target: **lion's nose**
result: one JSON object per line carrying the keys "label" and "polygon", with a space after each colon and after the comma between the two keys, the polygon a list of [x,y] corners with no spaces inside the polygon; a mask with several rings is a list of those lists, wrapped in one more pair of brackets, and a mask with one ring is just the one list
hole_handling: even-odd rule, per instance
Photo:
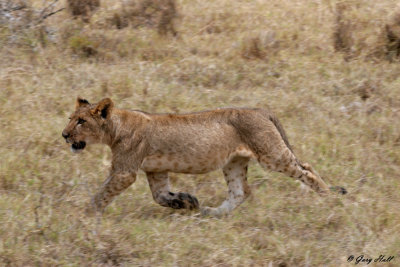
{"label": "lion's nose", "polygon": [[67,133],[63,131],[62,134],[62,136],[66,139],[70,136],[69,133]]}

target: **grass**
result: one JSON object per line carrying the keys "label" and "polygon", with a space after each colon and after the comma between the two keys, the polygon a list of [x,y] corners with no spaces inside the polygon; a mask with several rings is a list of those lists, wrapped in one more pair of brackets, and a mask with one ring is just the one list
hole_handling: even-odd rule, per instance
{"label": "grass", "polygon": [[[391,262],[375,265],[398,266],[400,254],[400,192],[399,188],[400,158],[400,64],[369,56],[379,47],[380,33],[395,6],[391,1],[351,1],[344,14],[352,18],[352,58],[334,51],[335,1],[176,1],[179,17],[176,21],[177,37],[157,35],[157,28],[151,25],[118,29],[110,21],[121,3],[108,0],[103,2],[88,24],[74,19],[65,11],[46,19],[45,25],[50,33],[44,46],[34,27],[18,32],[2,27],[0,33],[0,221],[0,265],[13,266],[348,266],[347,257],[362,255],[375,258],[382,254],[396,256]],[[80,155],[71,154],[61,135],[77,95],[96,101],[110,96],[118,107],[140,109],[150,112],[185,112],[227,106],[271,107],[281,120],[298,157],[312,165],[330,184],[345,186],[349,192],[347,196],[321,198],[312,192],[304,191],[298,183],[280,174],[265,171],[255,164],[250,165],[249,178],[253,196],[230,215],[222,218],[201,217],[196,212],[178,211],[158,206],[153,200],[144,174],[140,173],[136,183],[118,197],[107,209],[99,226],[94,218],[83,215],[90,198],[106,177],[110,163],[110,150],[102,146],[90,146]],[[196,194],[202,205],[218,206],[223,200],[227,190],[220,171],[204,175],[170,174],[174,190]],[[42,1],[33,1],[38,7]]]}

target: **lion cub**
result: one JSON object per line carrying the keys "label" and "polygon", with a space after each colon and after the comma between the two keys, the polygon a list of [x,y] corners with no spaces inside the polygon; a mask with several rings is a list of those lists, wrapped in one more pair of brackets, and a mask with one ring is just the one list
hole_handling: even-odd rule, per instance
{"label": "lion cub", "polygon": [[[162,206],[178,209],[196,209],[200,207],[197,198],[187,193],[175,193],[170,191],[168,172],[199,174],[222,169],[229,191],[226,199],[218,208],[202,207],[202,214],[217,215],[227,214],[243,202],[251,194],[246,175],[249,161],[253,159],[259,162],[263,167],[280,172],[299,180],[321,194],[326,194],[330,189],[327,185],[309,165],[301,163],[295,156],[279,121],[270,111],[264,109],[230,108],[183,114],[151,114],[140,111],[116,109],[111,99],[106,98],[95,104],[90,104],[86,99],[77,98],[76,107],[62,135],[71,146],[72,152],[81,152],[87,144],[100,143],[110,146],[112,153],[112,166],[108,177],[92,200],[92,204],[97,212],[102,212],[115,196],[119,194],[136,180],[136,175],[139,169],[143,170],[146,174],[154,200]],[[346,193],[345,188],[333,187],[342,193]]]}

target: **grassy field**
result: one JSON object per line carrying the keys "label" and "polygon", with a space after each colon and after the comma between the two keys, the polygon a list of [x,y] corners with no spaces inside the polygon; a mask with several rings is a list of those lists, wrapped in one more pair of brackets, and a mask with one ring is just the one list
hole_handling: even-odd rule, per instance
{"label": "grassy field", "polygon": [[[379,255],[394,256],[392,262],[368,264],[376,266],[400,266],[400,66],[396,59],[388,56],[383,29],[397,9],[394,1],[349,1],[342,5],[335,0],[229,1],[177,0],[176,36],[168,32],[162,35],[156,21],[140,18],[118,15],[128,8],[119,1],[104,0],[88,24],[75,19],[65,10],[47,18],[40,24],[34,24],[39,12],[32,12],[19,21],[0,23],[0,266],[354,266],[356,261],[346,262],[350,255],[376,259]],[[252,163],[248,171],[253,195],[229,216],[218,218],[202,217],[196,212],[174,210],[158,206],[152,199],[144,173],[140,173],[136,183],[118,197],[106,210],[100,223],[84,213],[88,201],[107,176],[111,155],[108,147],[93,145],[78,155],[72,154],[61,135],[78,95],[94,102],[110,96],[118,108],[132,108],[152,112],[186,112],[227,106],[270,107],[278,115],[299,158],[311,164],[329,184],[347,187],[348,195],[322,198],[281,174],[267,171]],[[203,175],[171,174],[173,189],[195,194],[202,205],[218,206],[223,200],[227,189],[220,171]],[[117,28],[114,21],[119,16],[125,18],[130,26]],[[33,0],[32,9],[41,10],[44,1]],[[59,2],[56,7],[63,7],[67,3]]]}

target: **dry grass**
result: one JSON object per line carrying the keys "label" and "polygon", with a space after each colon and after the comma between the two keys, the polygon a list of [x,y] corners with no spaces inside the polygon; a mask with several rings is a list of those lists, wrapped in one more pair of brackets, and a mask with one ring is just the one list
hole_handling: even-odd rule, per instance
{"label": "dry grass", "polygon": [[76,18],[81,17],[84,22],[88,22],[90,18],[93,13],[100,5],[100,0],[67,0],[67,2],[68,8],[72,16]]}
{"label": "dry grass", "polygon": [[[375,266],[399,266],[400,246],[400,192],[399,188],[400,158],[400,65],[380,59],[370,60],[370,52],[376,50],[381,41],[384,54],[386,41],[382,33],[395,7],[392,1],[360,1],[345,12],[352,18],[355,56],[347,62],[332,46],[332,31],[335,19],[334,8],[337,1],[282,0],[278,1],[175,1],[181,17],[178,22],[179,38],[160,36],[150,27],[109,28],[109,19],[121,6],[120,2],[105,0],[87,24],[71,19],[69,14],[62,12],[45,20],[48,42],[44,47],[35,34],[13,32],[3,23],[0,28],[0,266],[348,266],[347,256],[363,254],[374,258],[382,254],[396,256],[393,261]],[[225,106],[271,107],[281,120],[297,155],[309,163],[331,184],[344,186],[350,191],[347,196],[321,198],[311,192],[304,192],[296,182],[280,174],[265,171],[255,164],[250,166],[249,179],[253,196],[230,215],[222,218],[204,218],[193,212],[177,211],[161,207],[153,202],[144,174],[140,173],[137,182],[108,207],[100,224],[96,227],[96,218],[84,216],[84,210],[91,196],[106,177],[110,162],[110,150],[102,146],[92,146],[80,155],[72,155],[60,135],[78,94],[94,101],[111,96],[118,107],[141,109],[150,112],[183,112]],[[227,191],[220,171],[204,175],[171,175],[174,189],[194,193],[202,205],[219,205]],[[89,56],[83,52],[84,47],[91,47],[98,52]],[[28,45],[13,45],[12,38],[17,38]],[[35,0],[32,7],[40,7],[43,1]],[[247,44],[255,37],[257,46]]]}
{"label": "dry grass", "polygon": [[349,55],[354,42],[352,34],[351,24],[352,23],[345,18],[345,11],[348,6],[341,2],[336,5],[335,16],[335,27],[333,33],[334,49],[338,52],[343,52]]}
{"label": "dry grass", "polygon": [[279,52],[280,42],[276,38],[276,33],[272,31],[263,32],[255,36],[249,37],[244,39],[242,45],[242,57],[246,59],[262,59],[267,60],[269,56],[275,56]]}
{"label": "dry grass", "polygon": [[392,61],[398,59],[400,55],[400,11],[397,11],[393,16],[391,20],[388,24],[385,25],[385,32],[387,40],[386,49],[387,47],[387,55],[388,59]]}
{"label": "dry grass", "polygon": [[175,21],[178,15],[175,0],[131,0],[125,3],[115,12],[110,20],[111,24],[115,26],[118,30],[130,26],[137,28],[137,27],[146,26],[152,28],[156,28],[160,35],[166,35],[170,32],[173,36],[177,36],[177,32],[175,28]]}

